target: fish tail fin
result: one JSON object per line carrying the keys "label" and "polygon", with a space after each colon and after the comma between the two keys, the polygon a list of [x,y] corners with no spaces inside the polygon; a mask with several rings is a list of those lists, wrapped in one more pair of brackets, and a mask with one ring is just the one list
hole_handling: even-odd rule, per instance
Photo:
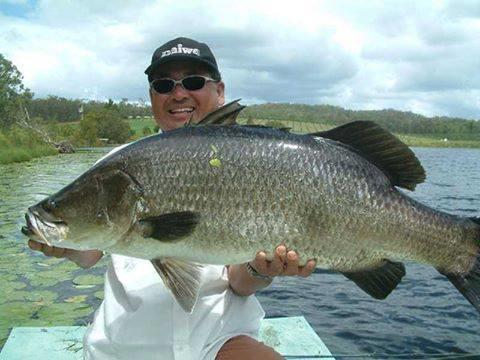
{"label": "fish tail fin", "polygon": [[441,271],[440,272],[447,277],[450,281],[475,308],[480,313],[480,217],[469,218],[474,224],[474,240],[479,247],[477,254],[473,261],[473,264],[468,272],[463,274],[453,273],[445,273]]}

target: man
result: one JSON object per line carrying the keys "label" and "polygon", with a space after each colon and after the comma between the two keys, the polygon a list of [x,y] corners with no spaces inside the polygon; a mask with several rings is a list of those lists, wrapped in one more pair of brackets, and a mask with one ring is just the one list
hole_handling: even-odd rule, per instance
{"label": "man", "polygon": [[[267,262],[267,254],[262,251],[249,263],[224,266],[209,265],[204,268],[204,279],[197,302],[191,314],[185,313],[167,290],[149,261],[114,255],[108,267],[105,280],[105,298],[85,336],[84,343],[84,356],[89,359],[280,359],[280,354],[254,339],[264,312],[257,300],[252,294],[270,284],[274,276],[285,275],[309,276],[315,267],[313,259],[303,267],[299,267],[297,254],[281,245],[276,248],[271,260]],[[181,127],[187,122],[197,123],[210,112],[223,105],[225,100],[225,89],[215,58],[207,45],[187,38],[178,38],[165,43],[154,52],[151,64],[145,72],[148,76],[152,109],[156,122],[163,132]],[[85,268],[92,266],[104,255],[99,251],[80,251],[56,248],[30,241],[31,249],[42,251],[47,256],[66,257]]]}

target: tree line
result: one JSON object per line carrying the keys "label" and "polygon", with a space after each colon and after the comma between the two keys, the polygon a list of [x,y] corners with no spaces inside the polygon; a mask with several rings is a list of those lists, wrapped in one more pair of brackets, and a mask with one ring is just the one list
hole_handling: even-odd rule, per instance
{"label": "tree line", "polygon": [[[69,99],[53,95],[42,98],[34,98],[34,94],[23,85],[21,73],[10,61],[0,54],[0,129],[7,129],[15,123],[15,119],[23,114],[20,109],[25,108],[32,119],[40,123],[62,123],[78,121],[83,118],[83,123],[80,127],[81,132],[88,129],[90,143],[94,119],[96,120],[97,137],[106,137],[118,142],[127,136],[126,124],[115,126],[113,119],[121,123],[123,118],[151,116],[151,108],[142,101],[132,102],[125,98],[118,102],[84,101],[80,99]],[[398,111],[393,109],[364,111],[343,109],[337,106],[275,103],[248,106],[239,116],[251,119],[265,119],[279,121],[292,121],[315,122],[333,126],[337,126],[351,121],[362,120],[373,121],[393,132],[404,134],[468,134],[473,139],[480,139],[480,121],[446,117],[427,117],[411,112]],[[110,127],[115,129],[113,136],[109,136],[108,131]],[[91,122],[87,127],[86,120]]]}
{"label": "tree line", "polygon": [[[50,95],[45,98],[40,98],[30,99],[26,105],[30,115],[48,122],[66,122],[79,121],[82,115],[91,112],[100,111],[106,104],[105,102],[92,100],[86,101],[79,99],[69,99],[53,95]],[[129,102],[129,99],[124,98],[120,101],[115,103],[117,112],[124,118],[142,116],[151,116],[150,106],[145,105],[142,100],[136,103]]]}
{"label": "tree line", "polygon": [[480,121],[448,117],[427,117],[411,112],[405,112],[391,109],[379,110],[348,110],[337,106],[325,105],[316,105],[273,103],[253,105],[242,111],[241,116],[254,119],[268,119],[280,121],[291,121],[314,122],[335,126],[341,125],[348,122],[361,120],[366,121],[373,121],[392,132],[406,134],[471,134],[476,135],[480,141]]}

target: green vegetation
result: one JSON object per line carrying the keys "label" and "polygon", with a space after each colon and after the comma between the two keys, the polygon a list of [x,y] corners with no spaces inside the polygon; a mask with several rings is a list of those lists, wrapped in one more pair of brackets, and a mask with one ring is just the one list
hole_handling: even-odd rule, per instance
{"label": "green vegetation", "polygon": [[76,143],[92,146],[98,145],[99,139],[105,139],[103,140],[109,143],[118,144],[126,142],[132,134],[129,124],[122,118],[117,108],[113,103],[110,102],[100,109],[89,111],[80,122],[79,131],[76,138]]}
{"label": "green vegetation", "polygon": [[[80,121],[81,117],[81,112],[86,113],[93,111],[99,111],[105,107],[105,102],[95,101],[83,101],[80,99],[68,99],[52,95],[47,96],[49,97],[43,98],[31,99],[26,105],[29,112],[30,116],[41,119],[48,122],[60,122],[60,123],[76,121]],[[115,103],[116,109],[122,118],[134,118],[147,116],[151,116],[151,109],[141,100],[135,103],[130,102],[126,97],[119,102]],[[114,104],[110,100],[109,104]]]}
{"label": "green vegetation", "polygon": [[398,138],[409,146],[422,147],[447,147],[470,148],[480,148],[480,140],[456,140],[453,134],[450,138],[448,135],[444,137],[436,137],[425,135],[412,135],[396,134]]}
{"label": "green vegetation", "polygon": [[444,138],[452,135],[456,136],[455,140],[465,140],[480,141],[480,121],[445,117],[436,117],[430,118],[410,112],[403,112],[390,109],[384,110],[358,111],[344,109],[340,107],[325,105],[279,104],[270,104],[252,105],[242,111],[241,115],[249,119],[267,119],[279,121],[298,122],[305,122],[317,124],[322,124],[331,128],[348,122],[360,120],[373,121],[392,132],[399,134],[426,135],[430,137]]}
{"label": "green vegetation", "polygon": [[92,313],[94,309],[87,302],[89,296],[97,298],[100,294],[103,277],[99,276],[93,277],[95,284],[92,289],[77,289],[73,284],[69,285],[76,274],[81,272],[77,266],[68,260],[51,258],[43,260],[42,264],[48,265],[39,267],[35,260],[41,258],[22,251],[18,244],[7,244],[2,244],[2,251],[6,251],[10,255],[4,257],[0,263],[0,285],[5,290],[0,301],[0,349],[5,340],[11,327],[22,326],[74,325],[77,319],[86,317]]}
{"label": "green vegetation", "polygon": [[[478,139],[476,134],[463,134],[459,133],[437,134],[404,134],[394,133],[397,137],[409,146],[424,147],[452,147],[475,148],[480,148],[480,139]],[[331,129],[333,126],[321,123],[312,122],[268,120],[264,119],[243,118],[239,118],[238,121],[241,124],[254,124],[265,125],[280,128],[289,128],[291,132],[300,133],[312,133]]]}
{"label": "green vegetation", "polygon": [[10,128],[14,123],[20,106],[32,99],[33,95],[27,88],[25,88],[22,82],[23,76],[13,64],[0,53],[0,129]]}
{"label": "green vegetation", "polygon": [[[64,259],[48,258],[24,250],[23,246],[19,246],[18,241],[3,240],[0,246],[1,251],[9,256],[3,256],[0,260],[0,287],[4,290],[0,299],[0,349],[7,338],[11,328],[17,326],[44,326],[73,325],[78,323],[79,319],[84,319],[92,314],[94,309],[89,303],[97,303],[102,294],[103,276],[84,275],[84,271],[70,261]],[[90,288],[79,288],[73,284],[78,281],[91,284]],[[14,238],[13,230],[2,228],[7,239]],[[106,260],[102,260],[98,266],[100,274],[105,270]]]}
{"label": "green vegetation", "polygon": [[132,131],[134,132],[134,138],[137,139],[141,137],[150,135],[155,133],[158,132],[158,127],[155,123],[153,117],[142,117],[144,118],[132,119],[128,121],[128,122]]}
{"label": "green vegetation", "polygon": [[0,131],[0,164],[5,164],[5,163],[26,161],[38,157],[58,154],[58,151],[53,147],[44,143],[39,137],[24,129],[18,128],[15,127],[6,131]]}

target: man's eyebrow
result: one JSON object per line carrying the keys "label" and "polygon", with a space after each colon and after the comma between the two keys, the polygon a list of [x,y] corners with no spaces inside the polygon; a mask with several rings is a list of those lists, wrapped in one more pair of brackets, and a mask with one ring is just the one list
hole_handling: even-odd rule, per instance
{"label": "man's eyebrow", "polygon": [[159,73],[155,74],[154,78],[158,79],[163,78],[167,78],[170,76],[166,73]]}

